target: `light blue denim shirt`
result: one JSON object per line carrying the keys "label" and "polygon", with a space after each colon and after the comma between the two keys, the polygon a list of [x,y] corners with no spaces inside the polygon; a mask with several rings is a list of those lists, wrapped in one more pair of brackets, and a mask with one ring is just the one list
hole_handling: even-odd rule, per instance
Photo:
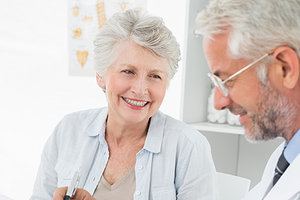
{"label": "light blue denim shirt", "polygon": [[[136,156],[135,172],[136,180],[136,189],[133,199],[136,200],[201,200],[212,200],[216,199],[215,175],[215,168],[212,160],[210,147],[205,137],[196,130],[183,123],[161,113],[157,112],[151,119],[145,143],[143,149],[138,152]],[[58,125],[46,144],[44,149],[31,200],[51,200],[57,187],[68,186],[75,171],[80,168],[81,177],[79,187],[85,189],[92,195],[96,188],[107,163],[109,156],[108,146],[105,139],[105,123],[107,116],[107,108],[98,109],[83,111],[67,115]]]}

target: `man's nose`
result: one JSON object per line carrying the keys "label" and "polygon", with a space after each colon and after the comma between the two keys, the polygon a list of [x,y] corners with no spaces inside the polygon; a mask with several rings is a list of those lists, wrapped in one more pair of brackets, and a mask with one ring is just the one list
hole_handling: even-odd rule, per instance
{"label": "man's nose", "polygon": [[226,109],[231,103],[232,101],[230,97],[228,96],[224,96],[222,92],[221,92],[219,88],[216,87],[214,93],[214,105],[215,109],[220,110]]}

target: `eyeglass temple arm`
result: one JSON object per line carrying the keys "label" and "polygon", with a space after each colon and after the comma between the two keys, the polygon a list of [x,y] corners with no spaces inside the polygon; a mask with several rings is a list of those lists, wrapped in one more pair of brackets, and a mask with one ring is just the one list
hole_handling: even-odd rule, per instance
{"label": "eyeglass temple arm", "polygon": [[224,84],[229,80],[241,73],[257,63],[268,56],[273,54],[275,50],[275,49],[273,50],[268,53],[267,53],[258,59],[249,64],[245,67],[239,71],[233,74],[225,80],[221,82]]}

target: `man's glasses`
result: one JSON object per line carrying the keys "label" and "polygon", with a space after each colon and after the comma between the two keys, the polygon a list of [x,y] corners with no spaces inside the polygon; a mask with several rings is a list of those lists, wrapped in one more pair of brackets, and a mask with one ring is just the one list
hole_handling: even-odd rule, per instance
{"label": "man's glasses", "polygon": [[208,73],[208,75],[213,83],[215,87],[216,87],[222,92],[223,96],[228,96],[228,90],[226,86],[226,82],[227,82],[244,71],[253,66],[257,63],[270,55],[272,55],[274,52],[274,50],[273,50],[259,58],[248,65],[244,67],[223,81],[217,76],[216,75],[212,73]]}

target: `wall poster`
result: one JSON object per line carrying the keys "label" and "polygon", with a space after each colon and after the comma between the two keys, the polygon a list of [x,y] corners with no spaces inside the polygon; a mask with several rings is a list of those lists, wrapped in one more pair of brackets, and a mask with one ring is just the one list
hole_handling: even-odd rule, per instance
{"label": "wall poster", "polygon": [[69,25],[68,29],[69,55],[69,74],[79,76],[94,76],[95,74],[93,67],[93,41],[95,36],[97,32],[105,23],[108,18],[116,12],[123,11],[130,9],[142,9],[146,10],[147,0],[69,0],[68,8],[69,10]]}

